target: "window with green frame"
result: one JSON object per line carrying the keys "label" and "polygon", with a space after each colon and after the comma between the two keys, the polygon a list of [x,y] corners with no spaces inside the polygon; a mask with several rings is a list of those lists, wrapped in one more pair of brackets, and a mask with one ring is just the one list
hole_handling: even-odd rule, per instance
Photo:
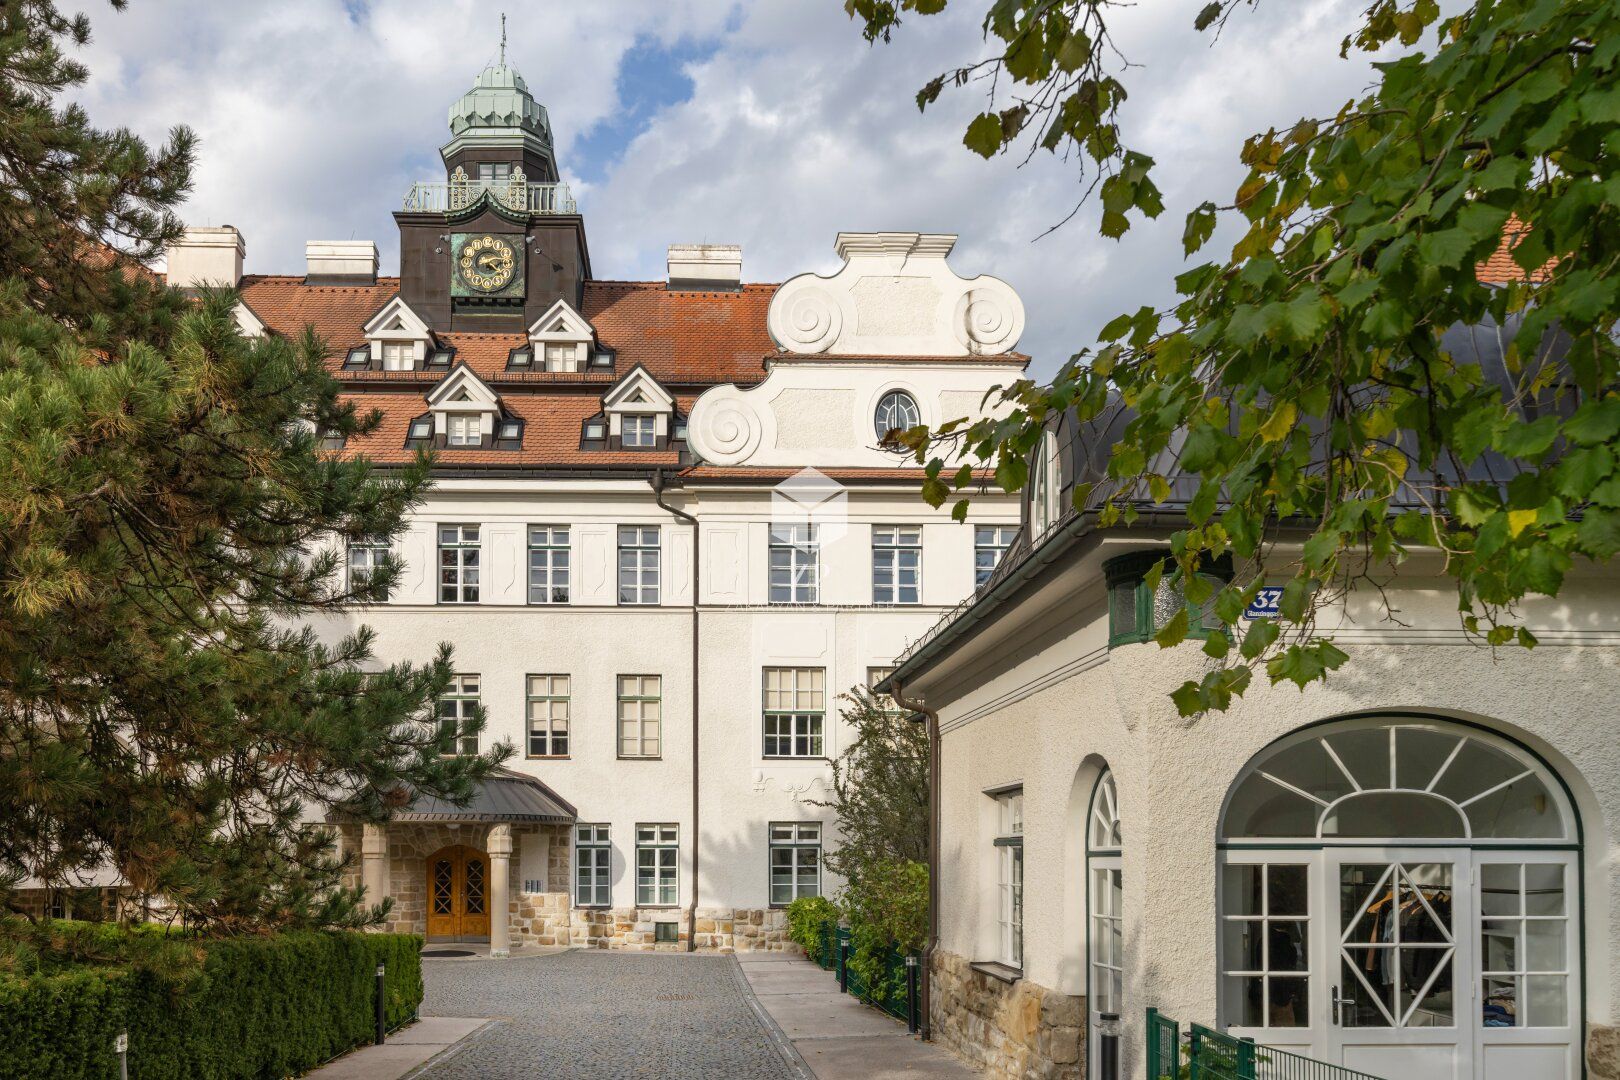
{"label": "window with green frame", "polygon": [[[1148,641],[1184,607],[1189,611],[1189,637],[1202,639],[1220,626],[1208,601],[1198,609],[1190,608],[1168,552],[1161,549],[1133,552],[1117,556],[1104,562],[1103,569],[1108,592],[1109,620],[1109,647]],[[1218,589],[1230,581],[1233,573],[1228,555],[1199,573]],[[1156,588],[1149,588],[1147,578],[1151,570],[1161,563],[1165,567]]]}

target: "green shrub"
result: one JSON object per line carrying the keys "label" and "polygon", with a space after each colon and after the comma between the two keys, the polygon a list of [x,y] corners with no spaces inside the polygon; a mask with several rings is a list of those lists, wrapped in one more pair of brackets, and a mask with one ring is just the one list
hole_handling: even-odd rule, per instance
{"label": "green shrub", "polygon": [[[83,931],[58,922],[36,932],[67,946],[66,951],[40,949],[37,972],[0,974],[0,1074],[95,1080],[117,1073],[112,1041],[119,1031],[129,1032],[129,1072],[133,1080],[207,1080],[243,1077],[277,1078],[302,1072],[373,1038],[375,968],[386,964],[386,1022],[392,1028],[412,1018],[422,998],[419,936],[314,931],[212,940],[101,927]],[[94,959],[94,966],[70,966],[62,956]]]}
{"label": "green shrub", "polygon": [[926,942],[928,925],[928,870],[924,864],[912,861],[892,861],[867,864],[860,877],[849,881],[841,896],[843,911],[851,929],[850,970],[856,975],[871,1001],[889,1001],[904,993],[904,968],[897,958],[919,952]]}
{"label": "green shrub", "polygon": [[788,932],[790,939],[801,946],[810,960],[819,962],[823,959],[821,953],[824,944],[823,926],[831,922],[835,927],[839,920],[838,908],[829,900],[821,896],[795,898],[787,907]]}

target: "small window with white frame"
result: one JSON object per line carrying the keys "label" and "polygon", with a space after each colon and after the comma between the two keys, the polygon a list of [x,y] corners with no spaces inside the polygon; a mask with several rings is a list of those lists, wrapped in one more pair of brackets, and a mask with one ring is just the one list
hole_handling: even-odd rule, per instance
{"label": "small window with white frame", "polygon": [[382,368],[386,371],[409,371],[415,369],[415,345],[411,342],[384,341],[381,346]]}
{"label": "small window with white frame", "polygon": [[892,430],[905,431],[920,424],[920,412],[916,403],[910,394],[902,390],[892,390],[884,395],[876,408],[874,418],[874,426],[877,437],[881,442]]}
{"label": "small window with white frame", "polygon": [[475,413],[451,413],[446,416],[446,445],[450,447],[476,447],[481,445],[483,440],[480,415]]}
{"label": "small window with white frame", "polygon": [[350,592],[359,592],[368,588],[373,574],[384,566],[390,557],[390,545],[385,537],[368,537],[348,543],[347,560]]}
{"label": "small window with white frame", "polygon": [[573,343],[547,343],[544,347],[544,360],[545,370],[549,372],[577,372],[579,368],[579,347]]}
{"label": "small window with white frame", "polygon": [[657,605],[660,600],[660,563],[661,553],[660,530],[658,526],[620,526],[618,532],[618,557],[619,583],[618,602],[622,605]]}
{"label": "small window with white frame", "polygon": [[481,687],[480,676],[475,674],[458,674],[453,677],[449,689],[439,700],[439,750],[442,756],[476,756],[479,752],[478,733],[471,728],[478,711]]}
{"label": "small window with white frame", "polygon": [[480,529],[479,525],[440,525],[439,530],[440,570],[440,603],[479,603],[480,587],[480,556],[481,552]]}
{"label": "small window with white frame", "polygon": [[570,599],[570,532],[567,526],[530,526],[528,532],[528,599],[530,604],[568,604]]}
{"label": "small window with white frame", "polygon": [[529,675],[527,682],[527,757],[532,758],[559,758],[569,756],[570,696],[570,677],[566,675]]}
{"label": "small window with white frame", "polygon": [[656,417],[646,414],[627,414],[620,417],[621,431],[621,445],[626,448],[648,449],[656,447]]}
{"label": "small window with white frame", "polygon": [[920,526],[874,526],[872,532],[872,574],[873,602],[877,604],[920,604],[920,582],[922,551]]}
{"label": "small window with white frame", "polygon": [[619,675],[618,680],[618,757],[623,758],[661,758],[661,675]]}
{"label": "small window with white frame", "polygon": [[821,895],[821,880],[822,826],[820,822],[785,823],[775,821],[769,825],[769,886],[771,907],[785,906],[800,898]]}
{"label": "small window with white frame", "polygon": [[997,804],[998,834],[995,839],[998,869],[998,911],[997,916],[999,961],[1009,967],[1021,970],[1023,963],[1023,790],[1019,788],[998,793],[994,796]]}
{"label": "small window with white frame", "polygon": [[825,713],[825,668],[766,667],[763,672],[764,726],[763,753],[767,758],[817,758],[825,756],[824,735]]}
{"label": "small window with white frame", "polygon": [[638,907],[675,906],[678,902],[679,826],[674,824],[638,824],[636,838],[637,873],[636,884],[636,902]]}
{"label": "small window with white frame", "polygon": [[576,851],[576,881],[575,902],[578,907],[611,907],[611,865],[612,853],[609,824],[581,824],[576,825],[575,843]]}
{"label": "small window with white frame", "polygon": [[819,547],[815,524],[807,523],[775,525],[771,526],[768,567],[769,579],[769,601],[773,604],[813,604],[817,602],[819,588]]}
{"label": "small window with white frame", "polygon": [[976,588],[987,584],[1018,531],[1015,525],[979,525],[974,527],[974,567]]}

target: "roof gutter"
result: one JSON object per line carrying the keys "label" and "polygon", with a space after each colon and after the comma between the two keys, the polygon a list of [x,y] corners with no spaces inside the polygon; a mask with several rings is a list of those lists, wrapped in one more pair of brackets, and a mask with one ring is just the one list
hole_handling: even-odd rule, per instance
{"label": "roof gutter", "polygon": [[695,952],[695,927],[700,885],[700,740],[700,715],[699,610],[701,574],[701,537],[697,518],[670,505],[664,499],[665,481],[663,469],[655,469],[649,479],[658,507],[690,526],[693,533],[693,551],[691,609],[691,764],[691,899],[687,922],[687,952]]}

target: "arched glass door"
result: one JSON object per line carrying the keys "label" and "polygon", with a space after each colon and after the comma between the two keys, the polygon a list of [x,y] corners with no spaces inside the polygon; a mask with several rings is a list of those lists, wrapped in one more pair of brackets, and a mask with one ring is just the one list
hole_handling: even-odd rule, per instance
{"label": "arched glass door", "polygon": [[1561,786],[1538,759],[1506,740],[1472,727],[1418,718],[1379,718],[1315,727],[1274,745],[1249,764],[1229,793],[1223,818],[1220,905],[1221,1022],[1234,1032],[1393,1080],[1469,1080],[1486,1077],[1562,1080],[1579,1075],[1578,846],[1573,814]]}
{"label": "arched glass door", "polygon": [[[1123,1015],[1122,831],[1120,821],[1117,787],[1111,771],[1105,769],[1094,787],[1087,819],[1088,957],[1088,1004],[1090,1030],[1094,1035],[1103,1013]],[[1092,1075],[1101,1075],[1097,1057],[1101,1041],[1095,1037],[1089,1038]]]}

